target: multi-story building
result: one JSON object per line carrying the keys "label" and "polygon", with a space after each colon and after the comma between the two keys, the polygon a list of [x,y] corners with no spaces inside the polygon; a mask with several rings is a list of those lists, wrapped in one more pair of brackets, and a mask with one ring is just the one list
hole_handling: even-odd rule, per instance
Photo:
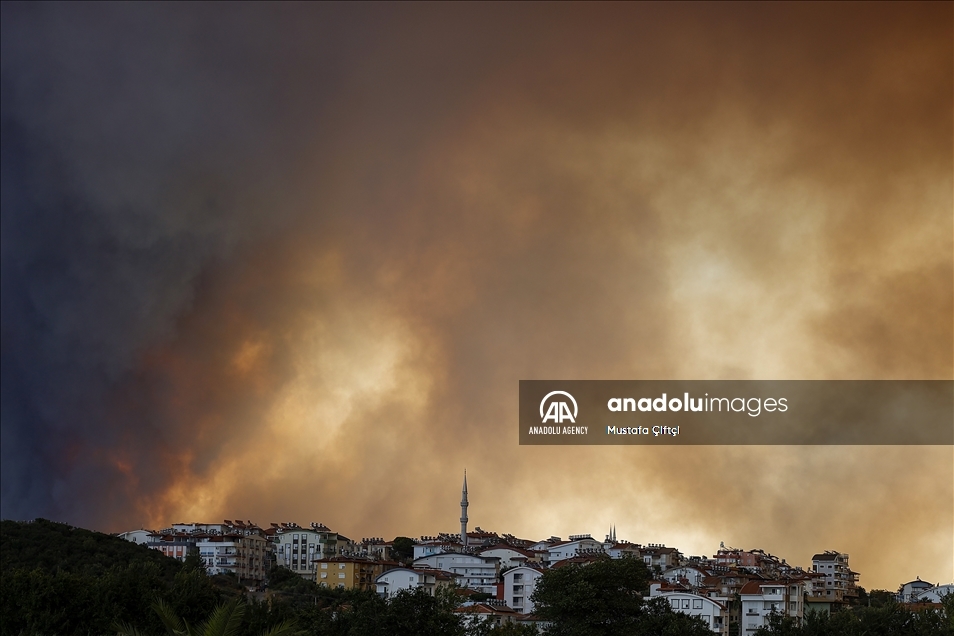
{"label": "multi-story building", "polygon": [[493,557],[499,559],[500,568],[507,568],[519,566],[528,563],[538,563],[542,561],[540,553],[534,552],[526,549],[503,544],[498,544],[480,551],[479,555],[485,557]]}
{"label": "multi-story building", "polygon": [[662,578],[671,583],[681,583],[690,588],[699,588],[703,586],[703,581],[707,578],[712,576],[712,572],[697,566],[686,565],[673,567],[662,572]]}
{"label": "multi-story building", "polygon": [[363,538],[355,547],[357,555],[382,560],[391,560],[393,557],[393,541],[386,541],[380,537],[372,537],[368,538]]}
{"label": "multi-story building", "polygon": [[261,528],[251,522],[225,520],[222,524],[190,523],[179,523],[158,531],[141,530],[124,533],[119,536],[155,549],[172,558],[183,561],[192,553],[199,552],[210,574],[232,573],[244,580],[257,583],[263,582],[269,559],[269,550]]}
{"label": "multi-story building", "polygon": [[315,580],[315,560],[335,557],[354,550],[354,545],[348,539],[319,523],[311,523],[309,527],[302,527],[292,522],[273,523],[267,532],[274,545],[275,558],[278,566],[287,568],[308,579]]}
{"label": "multi-story building", "polygon": [[326,559],[315,560],[315,580],[320,585],[333,588],[374,590],[376,578],[386,571],[399,565],[393,562],[357,557],[345,557],[339,556]]}
{"label": "multi-story building", "polygon": [[531,598],[537,583],[543,574],[541,570],[534,567],[520,566],[508,570],[503,573],[503,599],[507,606],[522,614],[531,614],[534,610],[534,605]]}
{"label": "multi-story building", "polygon": [[464,552],[464,547],[458,536],[445,533],[442,533],[436,536],[421,536],[415,543],[413,547],[413,559],[418,559],[423,557],[452,552]]}
{"label": "multi-story building", "polygon": [[823,553],[816,554],[812,557],[813,565],[813,571],[825,575],[825,598],[835,602],[848,602],[858,597],[857,586],[858,573],[851,571],[848,562],[849,555],[835,551],[827,551]]}
{"label": "multi-story building", "polygon": [[166,556],[183,562],[189,554],[195,552],[197,539],[196,534],[176,531],[172,527],[161,531],[157,531],[141,529],[121,533],[117,536],[132,542],[160,551]]}
{"label": "multi-story building", "polygon": [[663,544],[649,544],[640,548],[640,556],[647,566],[660,572],[669,568],[682,565],[685,559],[681,552],[677,548],[668,547]]}
{"label": "multi-story building", "polygon": [[940,585],[920,589],[906,602],[922,604],[926,603],[935,604],[941,604],[943,599],[947,596],[954,594],[954,584],[950,584]]}
{"label": "multi-story building", "polygon": [[724,636],[728,635],[730,623],[726,606],[721,602],[687,591],[661,591],[658,586],[651,590],[651,596],[664,598],[674,611],[690,615],[701,619],[713,633]]}
{"label": "multi-story building", "polygon": [[251,522],[232,521],[227,520],[222,524],[177,524],[172,528],[181,532],[190,527],[188,534],[196,538],[195,545],[210,575],[225,574],[233,574],[243,583],[252,583],[259,584],[263,582],[269,561],[270,546],[261,528]]}
{"label": "multi-story building", "polygon": [[152,536],[156,532],[152,530],[140,529],[120,533],[115,536],[137,544],[146,544],[150,539],[151,534]]}
{"label": "multi-story building", "polygon": [[900,586],[896,597],[899,603],[913,603],[921,592],[934,587],[932,583],[923,581],[918,577],[916,580],[905,583]]}
{"label": "multi-story building", "polygon": [[485,593],[494,594],[496,590],[495,584],[499,570],[499,560],[494,557],[484,557],[477,555],[452,552],[428,556],[415,559],[413,564],[415,568],[427,568],[440,570],[451,573],[459,584],[463,587]]}
{"label": "multi-story building", "polygon": [[627,558],[634,558],[641,559],[641,551],[642,546],[624,541],[617,541],[608,541],[603,543],[603,549],[612,559]]}
{"label": "multi-story building", "polygon": [[454,586],[455,579],[451,573],[424,568],[414,568],[398,567],[384,572],[375,579],[375,588],[378,595],[386,599],[390,598],[403,590],[409,590],[421,588],[433,596],[437,588]]}
{"label": "multi-story building", "polygon": [[234,574],[242,582],[262,583],[265,579],[265,572],[268,561],[269,545],[260,528],[238,528],[234,527],[227,527],[220,533],[213,531],[208,533],[196,542],[200,557],[204,560],[209,574]]}
{"label": "multi-story building", "polygon": [[760,628],[769,626],[769,618],[773,613],[800,619],[804,617],[805,582],[799,580],[753,580],[744,585],[740,592],[742,604],[742,619],[741,636],[751,636]]}
{"label": "multi-story building", "polygon": [[197,543],[203,535],[196,533],[179,532],[172,529],[168,529],[164,531],[152,533],[146,545],[151,548],[161,551],[166,556],[182,561],[197,550]]}
{"label": "multi-story building", "polygon": [[552,564],[562,560],[571,558],[582,554],[589,553],[603,552],[603,542],[594,539],[590,534],[584,534],[582,535],[570,535],[569,541],[553,543],[548,549],[548,562]]}

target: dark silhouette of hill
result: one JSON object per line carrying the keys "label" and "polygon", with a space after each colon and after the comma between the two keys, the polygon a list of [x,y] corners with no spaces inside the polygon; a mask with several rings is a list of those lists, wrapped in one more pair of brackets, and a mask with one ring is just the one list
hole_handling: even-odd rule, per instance
{"label": "dark silhouette of hill", "polygon": [[114,536],[43,519],[37,519],[30,522],[21,522],[6,520],[0,521],[0,571],[5,573],[15,570],[40,570],[53,574],[60,572],[96,576],[100,576],[113,567],[152,564],[158,568],[161,578],[171,580],[182,567],[180,562],[146,546],[133,543]]}

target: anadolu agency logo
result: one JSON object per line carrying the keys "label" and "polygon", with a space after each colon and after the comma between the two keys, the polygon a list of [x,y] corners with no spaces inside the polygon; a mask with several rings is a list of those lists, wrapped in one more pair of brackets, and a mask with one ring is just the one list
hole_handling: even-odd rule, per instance
{"label": "anadolu agency logo", "polygon": [[[551,391],[541,400],[539,409],[541,420],[543,424],[550,422],[561,424],[565,422],[575,423],[575,420],[578,414],[578,406],[576,400],[570,393],[563,391]],[[556,398],[561,396],[569,399],[569,403],[565,400]],[[572,412],[570,407],[572,403]]]}

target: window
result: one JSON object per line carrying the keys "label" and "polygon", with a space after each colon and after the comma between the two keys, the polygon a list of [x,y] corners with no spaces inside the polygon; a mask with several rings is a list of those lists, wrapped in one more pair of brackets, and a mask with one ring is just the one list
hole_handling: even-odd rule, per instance
{"label": "window", "polygon": [[685,609],[689,609],[690,607],[690,603],[689,599],[684,599],[682,602],[682,608]]}
{"label": "window", "polygon": [[338,576],[339,579],[344,579],[345,577],[345,573],[339,573]]}
{"label": "window", "polygon": [[671,605],[674,610],[678,610],[679,608],[679,599],[673,598],[670,601]]}
{"label": "window", "polygon": [[703,607],[703,603],[702,599],[693,599],[692,608],[695,609],[702,609]]}
{"label": "window", "polygon": [[514,580],[515,582],[524,580],[523,579],[523,574],[521,573],[515,573],[514,576]]}
{"label": "window", "polygon": [[321,569],[327,569],[328,565],[327,563],[322,563],[321,565]]}

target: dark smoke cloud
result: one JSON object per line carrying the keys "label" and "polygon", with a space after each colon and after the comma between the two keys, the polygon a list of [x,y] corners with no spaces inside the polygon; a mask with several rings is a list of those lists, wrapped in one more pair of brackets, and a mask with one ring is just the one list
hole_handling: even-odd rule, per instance
{"label": "dark smoke cloud", "polygon": [[[952,378],[952,356],[951,9],[949,5],[751,5],[269,6],[2,5],[2,516],[44,516],[108,530],[224,517],[325,522],[351,536],[431,533],[454,528],[460,471],[468,466],[476,524],[530,536],[600,531],[613,522],[633,541],[667,541],[694,553],[711,552],[719,542],[768,549],[802,565],[818,549],[848,550],[865,586],[895,586],[899,577],[951,578],[954,497],[950,448],[747,448],[743,449],[523,448],[516,445],[516,386],[520,378]],[[886,557],[903,540],[931,558],[909,572],[909,552]]]}

